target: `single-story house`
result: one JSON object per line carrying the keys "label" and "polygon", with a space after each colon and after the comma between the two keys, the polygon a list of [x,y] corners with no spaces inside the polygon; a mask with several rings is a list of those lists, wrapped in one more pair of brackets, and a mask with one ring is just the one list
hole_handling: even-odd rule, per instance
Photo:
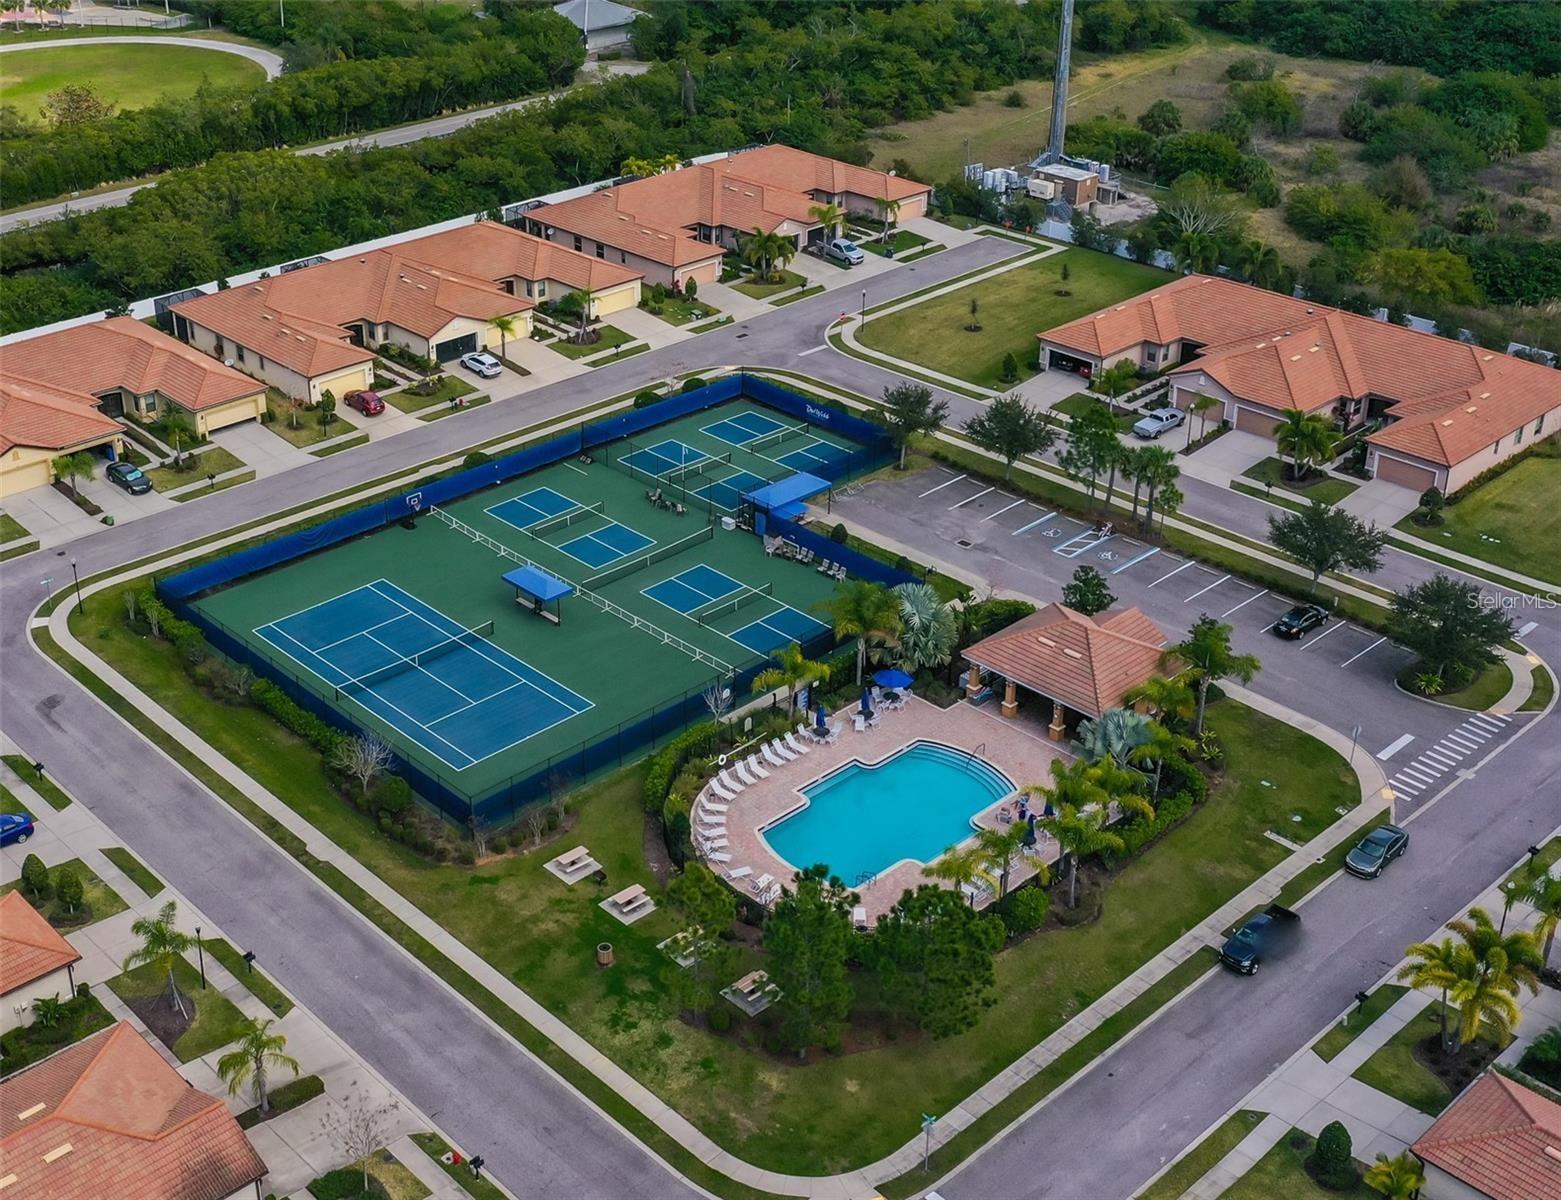
{"label": "single-story house", "polygon": [[1219,277],[1191,275],[1038,335],[1042,366],[1087,375],[1127,359],[1147,370],[1169,372],[1170,402],[1185,410],[1201,395],[1220,401],[1215,414],[1236,429],[1271,437],[1286,409],[1325,414],[1342,433],[1380,423],[1367,437],[1367,468],[1374,476],[1419,491],[1435,486],[1449,493],[1538,439],[1561,429],[1561,372],[1498,352],[1383,322]]}
{"label": "single-story house", "polygon": [[567,19],[577,27],[588,52],[623,45],[629,42],[632,24],[641,15],[638,11],[611,0],[566,0],[554,5],[554,11]]}
{"label": "single-story house", "polygon": [[84,450],[100,451],[112,460],[122,451],[123,417],[150,423],[174,409],[187,415],[193,428],[202,436],[265,412],[265,390],[252,379],[133,318],[117,316],[10,343],[0,354],[0,496],[50,483],[52,458]]}
{"label": "single-story house", "polygon": [[1420,1195],[1426,1200],[1561,1200],[1561,1104],[1497,1072],[1489,1070],[1460,1095],[1410,1149],[1423,1163],[1425,1183]]}
{"label": "single-story house", "polygon": [[1125,694],[1162,672],[1161,659],[1168,642],[1160,629],[1137,608],[1114,609],[1090,617],[1058,603],[1051,603],[967,648],[962,655],[970,666],[966,693],[973,699],[994,682],[1003,684],[1002,714],[1011,719],[1018,715],[1020,688],[1048,702],[1050,710],[1049,736],[1062,741],[1070,712],[1095,719],[1111,708],[1123,707]]}
{"label": "single-story house", "polygon": [[833,160],[780,144],[737,151],[722,160],[689,166],[605,188],[577,198],[529,210],[524,218],[527,231],[580,252],[642,271],[650,282],[681,287],[691,279],[702,285],[719,280],[722,253],[739,247],[741,239],[758,229],[792,238],[799,245],[826,237],[828,232],[809,212],[813,208],[833,203],[848,213],[880,216],[890,203],[901,221],[926,215],[932,187],[888,173]]}
{"label": "single-story house", "polygon": [[192,1086],[127,1023],[122,1022],[58,1052],[0,1082],[0,1188],[18,1197],[133,1197],[140,1200],[260,1200],[266,1167],[224,1102]]}
{"label": "single-story house", "polygon": [[0,1034],[31,1024],[34,1018],[33,1001],[54,997],[67,1001],[75,992],[74,966],[81,958],[80,953],[38,913],[18,889],[0,896]]}

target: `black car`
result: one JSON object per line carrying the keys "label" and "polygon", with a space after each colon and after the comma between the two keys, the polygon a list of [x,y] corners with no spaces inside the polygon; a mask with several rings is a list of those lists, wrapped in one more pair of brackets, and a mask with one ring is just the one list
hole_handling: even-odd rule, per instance
{"label": "black car", "polygon": [[1330,616],[1326,609],[1317,604],[1301,604],[1293,607],[1280,617],[1272,628],[1276,636],[1291,640],[1299,640],[1309,632],[1326,624]]}
{"label": "black car", "polygon": [[1349,852],[1344,862],[1345,870],[1358,877],[1369,879],[1379,876],[1387,864],[1404,852],[1407,847],[1409,836],[1406,831],[1394,825],[1388,824],[1372,830]]}
{"label": "black car", "polygon": [[140,468],[126,461],[117,461],[108,465],[105,474],[109,481],[133,495],[144,494],[152,490],[152,484],[150,480]]}
{"label": "black car", "polygon": [[1283,952],[1297,935],[1300,919],[1299,914],[1277,903],[1272,903],[1265,910],[1250,917],[1225,943],[1220,952],[1220,960],[1223,965],[1239,974],[1248,975],[1255,974],[1262,958]]}

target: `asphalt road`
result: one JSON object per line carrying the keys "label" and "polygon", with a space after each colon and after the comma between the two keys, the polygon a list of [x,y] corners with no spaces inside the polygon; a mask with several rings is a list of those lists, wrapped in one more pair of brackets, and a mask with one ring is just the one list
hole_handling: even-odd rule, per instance
{"label": "asphalt road", "polygon": [[[321,155],[348,148],[360,149],[403,145],[426,139],[446,136],[484,119],[535,105],[555,98],[563,93],[549,93],[382,130],[372,131],[346,138],[295,149],[296,154]],[[65,216],[125,205],[139,189],[156,185],[156,178],[142,183],[0,214],[0,234],[24,226],[60,219]],[[270,53],[239,45],[190,39],[128,38],[93,38],[94,45],[106,42],[175,42],[248,53],[248,57]],[[649,69],[647,64],[630,62],[601,64],[610,75],[639,74]],[[8,46],[2,50],[21,50],[31,46]]]}
{"label": "asphalt road", "polygon": [[[80,539],[66,553],[38,552],[0,567],[0,723],[18,744],[96,810],[134,852],[177,884],[460,1144],[487,1157],[496,1176],[519,1195],[657,1199],[693,1193],[424,972],[35,651],[25,633],[44,576],[61,578],[72,555],[84,577],[347,487],[678,372],[731,363],[789,368],[871,395],[897,377],[819,345],[840,300],[828,294],[531,393],[520,403],[495,404]],[[1546,730],[1526,736],[1414,822],[1412,852],[1365,896],[1351,881],[1333,885],[1307,909],[1304,963],[1251,980],[1212,979],[1136,1038],[1081,1076],[1063,1101],[1049,1105],[945,1185],[949,1197],[1124,1197],[1326,1022],[1416,939],[1453,914],[1538,835],[1557,824],[1561,748]],[[985,239],[873,280],[868,302],[873,305],[1008,256],[1012,246]],[[1187,512],[1261,530],[1265,508],[1253,499],[1188,487]],[[1561,619],[1538,611],[1531,646],[1561,662]],[[1430,571],[1407,556],[1389,567],[1404,576]],[[974,402],[950,396],[956,416],[975,410]],[[1302,709],[1321,701],[1311,694],[1286,700]],[[1101,1154],[1102,1129],[1112,1129],[1112,1153]],[[1258,680],[1282,678],[1278,657]],[[929,533],[928,552],[942,555],[947,546]],[[1338,726],[1341,712],[1332,707],[1317,715]]]}

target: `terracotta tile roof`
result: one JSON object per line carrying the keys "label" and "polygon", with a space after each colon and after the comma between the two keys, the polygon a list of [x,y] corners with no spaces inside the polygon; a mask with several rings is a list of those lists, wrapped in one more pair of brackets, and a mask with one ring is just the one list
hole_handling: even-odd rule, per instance
{"label": "terracotta tile roof", "polygon": [[928,185],[779,145],[746,150],[711,163],[695,165],[613,187],[535,211],[530,218],[667,265],[679,266],[713,257],[720,249],[688,235],[698,223],[750,231],[756,227],[772,232],[788,220],[806,229],[817,224],[808,211],[817,205],[814,192],[845,193],[902,200],[931,191]]}
{"label": "terracotta tile roof", "polygon": [[1487,1072],[1461,1095],[1411,1148],[1424,1161],[1442,1169],[1493,1200],[1561,1200],[1561,1106],[1495,1072]]}
{"label": "terracotta tile roof", "polygon": [[122,432],[120,424],[100,411],[94,396],[0,374],[0,454],[19,447],[60,451]]}
{"label": "terracotta tile roof", "polygon": [[642,272],[558,245],[498,222],[482,221],[460,228],[397,244],[396,251],[410,260],[496,281],[514,276],[527,280],[556,280],[573,289],[596,291],[644,278]]}
{"label": "terracotta tile roof", "polygon": [[199,410],[256,394],[263,385],[201,352],[131,317],[114,317],[8,344],[0,354],[0,377],[14,376],[73,392],[97,394],[119,387],[141,395],[157,391],[189,410]]}
{"label": "terracotta tile roof", "polygon": [[1172,374],[1205,373],[1237,396],[1274,409],[1321,410],[1343,397],[1377,396],[1394,403],[1386,413],[1392,423],[1368,438],[1371,442],[1449,466],[1460,462],[1561,404],[1561,372],[1489,350],[1271,292],[1224,278],[1194,275],[1038,335],[1041,340],[1103,358],[1145,342],[1165,344],[1183,339],[1205,345],[1203,351]]}
{"label": "terracotta tile roof", "polygon": [[0,1193],[15,1200],[123,1197],[138,1200],[221,1200],[265,1175],[266,1167],[222,1101],[192,1087],[126,1023],[120,1023],[0,1082],[0,1169],[15,1180]]}
{"label": "terracotta tile roof", "polygon": [[964,650],[966,660],[1095,718],[1121,704],[1124,693],[1155,675],[1167,640],[1157,626],[1137,608],[1117,609],[1089,617],[1054,602]]}
{"label": "terracotta tile roof", "polygon": [[309,377],[372,360],[373,351],[353,345],[344,326],[353,322],[391,323],[430,339],[459,317],[485,321],[497,315],[522,312],[534,306],[530,300],[509,295],[493,281],[447,267],[430,265],[407,258],[400,249],[376,250],[257,281],[174,305],[174,311],[257,353]]}
{"label": "terracotta tile roof", "polygon": [[38,913],[18,889],[0,896],[0,995],[8,993],[80,960],[81,954]]}

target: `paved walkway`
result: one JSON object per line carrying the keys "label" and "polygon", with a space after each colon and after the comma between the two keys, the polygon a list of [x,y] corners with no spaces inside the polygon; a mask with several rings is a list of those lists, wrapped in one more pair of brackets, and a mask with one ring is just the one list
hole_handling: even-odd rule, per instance
{"label": "paved walkway", "polygon": [[1491,711],[1508,714],[1518,711],[1532,694],[1534,685],[1533,668],[1535,664],[1527,655],[1515,653],[1503,647],[1497,647],[1512,673],[1513,682],[1507,693],[1491,707]]}
{"label": "paved walkway", "polygon": [[270,80],[282,74],[284,63],[282,56],[272,51],[246,44],[188,37],[142,36],[125,35],[121,36],[95,36],[89,39],[69,39],[47,40],[0,46],[0,53],[15,53],[44,48],[57,48],[89,44],[93,46],[110,45],[143,45],[161,47],[184,47],[239,55],[259,65]]}

